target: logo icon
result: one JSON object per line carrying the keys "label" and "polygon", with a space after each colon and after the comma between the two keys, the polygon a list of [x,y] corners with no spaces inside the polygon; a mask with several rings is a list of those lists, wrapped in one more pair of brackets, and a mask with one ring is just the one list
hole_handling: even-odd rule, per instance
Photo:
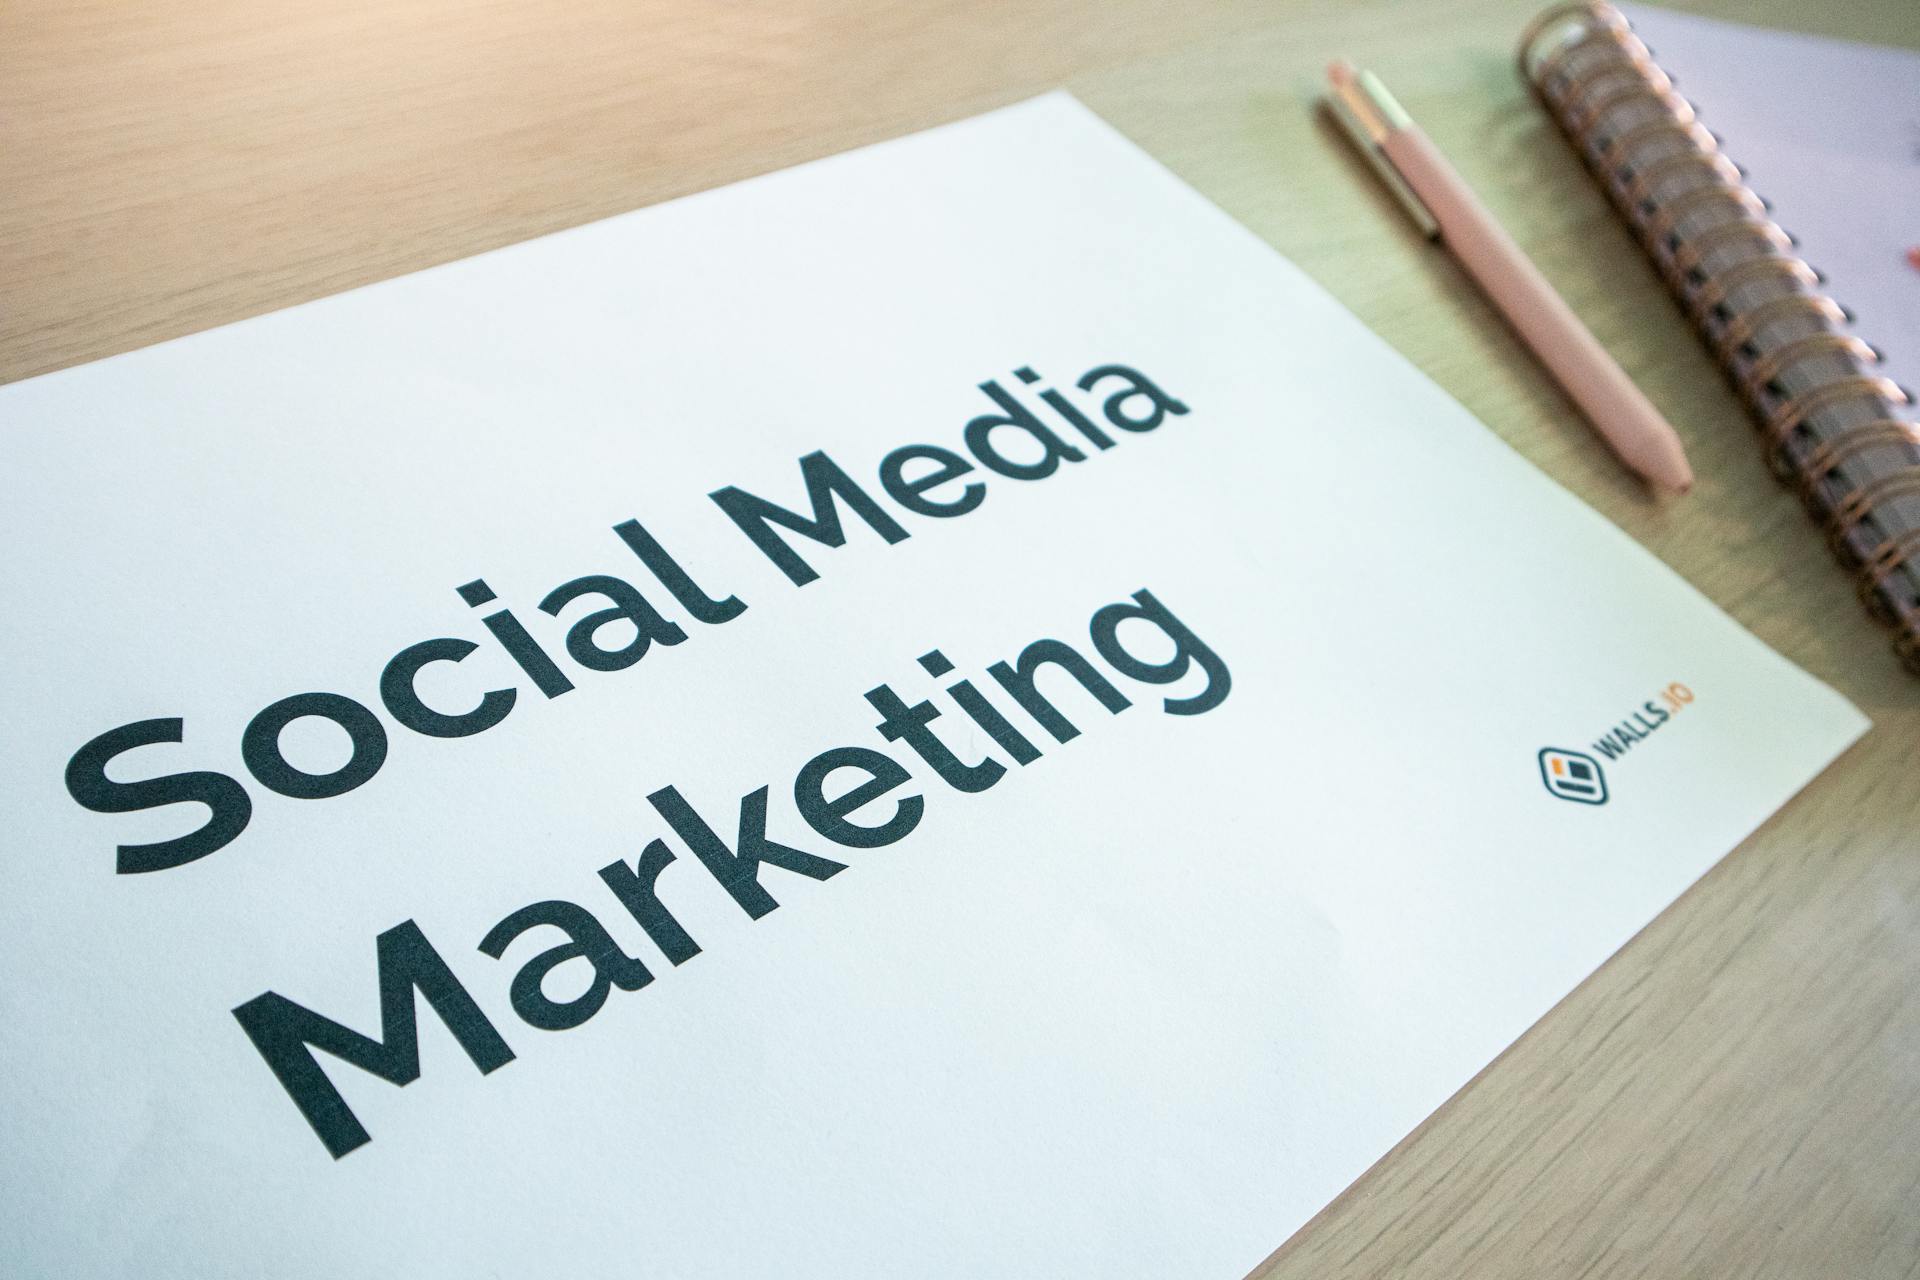
{"label": "logo icon", "polygon": [[1603,771],[1598,761],[1583,753],[1556,748],[1543,748],[1538,755],[1541,778],[1548,792],[1560,799],[1599,806],[1607,802],[1608,792]]}

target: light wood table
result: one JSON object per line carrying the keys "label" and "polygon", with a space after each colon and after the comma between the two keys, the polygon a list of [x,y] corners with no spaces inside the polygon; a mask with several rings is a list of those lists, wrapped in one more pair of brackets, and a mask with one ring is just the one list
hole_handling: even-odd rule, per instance
{"label": "light wood table", "polygon": [[[1907,1276],[1920,1274],[1920,682],[1900,672],[1793,499],[1766,474],[1736,402],[1563,142],[1524,96],[1509,61],[1529,0],[1467,0],[1446,6],[1231,0],[1209,6],[1080,0],[763,0],[729,5],[653,0],[269,0],[12,0],[0,9],[0,381],[42,373],[979,111],[1062,84],[1288,255],[1538,466],[1620,524],[1769,643],[1850,695],[1878,727],[1275,1256],[1272,1276]],[[1343,52],[1378,69],[1686,438],[1701,483],[1683,504],[1650,502],[1585,432],[1567,430],[1567,408],[1446,258],[1422,243],[1310,107],[1323,62]],[[1920,12],[1907,0],[1813,7],[1786,0],[1722,0],[1711,9],[1856,38],[1920,45]]]}

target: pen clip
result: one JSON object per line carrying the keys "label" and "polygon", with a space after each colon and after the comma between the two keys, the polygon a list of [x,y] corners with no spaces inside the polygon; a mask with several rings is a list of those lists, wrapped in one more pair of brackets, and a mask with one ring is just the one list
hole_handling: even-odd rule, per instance
{"label": "pen clip", "polygon": [[1358,84],[1337,84],[1325,99],[1337,122],[1427,239],[1440,239],[1440,227],[1433,214],[1389,161],[1380,145],[1393,122],[1383,118],[1381,111],[1360,92]]}

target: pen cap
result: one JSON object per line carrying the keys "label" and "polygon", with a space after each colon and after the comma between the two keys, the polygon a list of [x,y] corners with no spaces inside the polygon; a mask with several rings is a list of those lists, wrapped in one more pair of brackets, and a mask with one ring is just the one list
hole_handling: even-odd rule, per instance
{"label": "pen cap", "polygon": [[1382,151],[1380,145],[1389,129],[1402,126],[1406,118],[1389,97],[1390,113],[1379,104],[1368,100],[1367,87],[1379,83],[1368,73],[1357,73],[1344,63],[1336,63],[1329,73],[1332,90],[1325,99],[1328,109],[1385,186],[1413,220],[1423,236],[1435,240],[1440,234],[1439,224],[1432,213],[1408,185]]}

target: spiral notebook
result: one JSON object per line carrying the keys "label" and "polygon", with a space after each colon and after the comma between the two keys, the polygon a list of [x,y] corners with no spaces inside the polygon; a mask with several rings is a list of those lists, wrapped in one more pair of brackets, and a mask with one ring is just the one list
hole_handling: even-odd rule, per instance
{"label": "spiral notebook", "polygon": [[[1710,110],[1689,99],[1630,18],[1609,4],[1580,3],[1548,9],[1522,35],[1520,71],[1632,228],[1753,414],[1766,460],[1823,526],[1835,555],[1854,576],[1868,613],[1894,629],[1896,652],[1920,673],[1920,430],[1911,419],[1913,395],[1896,380],[1881,351],[1855,330],[1856,315],[1831,294],[1817,246],[1805,255],[1737,161],[1739,137],[1727,155]],[[1703,60],[1715,48],[1751,82],[1772,77],[1781,95],[1794,92],[1796,78],[1888,71],[1888,84],[1899,87],[1907,54],[1765,32],[1656,12],[1647,17],[1671,22],[1689,57]],[[1829,148],[1803,148],[1808,190],[1844,188],[1870,209],[1893,205],[1846,178],[1867,163]],[[1914,270],[1890,250],[1848,277],[1887,295],[1907,283],[1896,274]],[[1847,119],[1852,132],[1830,131],[1828,136],[1853,139],[1868,125],[1900,128],[1901,89],[1890,96],[1862,92],[1880,111]],[[1851,233],[1828,240],[1832,253],[1857,255],[1862,238]],[[1868,324],[1902,306],[1912,315],[1911,299],[1876,300]],[[1920,130],[1920,77],[1912,77],[1904,101]],[[1755,121],[1754,145],[1778,131],[1777,126]],[[1775,165],[1794,164],[1794,148],[1781,146]]]}

